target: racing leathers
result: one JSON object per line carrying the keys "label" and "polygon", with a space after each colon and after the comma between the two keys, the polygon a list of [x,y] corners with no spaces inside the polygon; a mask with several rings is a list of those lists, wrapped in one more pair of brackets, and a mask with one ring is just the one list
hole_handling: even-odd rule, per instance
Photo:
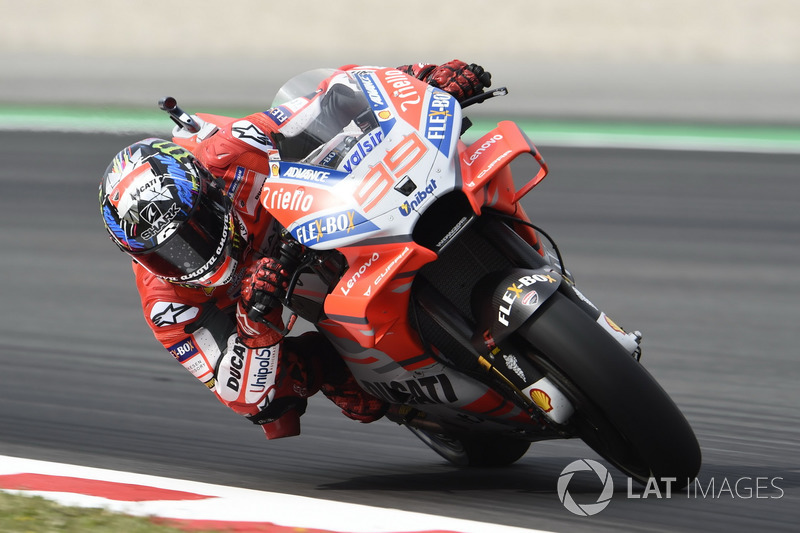
{"label": "racing leathers", "polygon": [[[269,177],[271,160],[300,158],[307,148],[294,132],[308,129],[309,122],[317,121],[320,130],[341,128],[336,116],[326,116],[329,109],[347,107],[347,91],[328,90],[238,119],[205,123],[199,132],[191,134],[176,128],[173,140],[192,152],[196,158],[218,181],[233,204],[234,215],[228,230],[235,235],[230,259],[203,286],[170,282],[156,276],[135,262],[133,267],[145,317],[157,340],[191,373],[211,390],[221,402],[262,427],[269,439],[299,434],[299,417],[305,410],[307,398],[320,390],[340,407],[346,416],[364,422],[377,421],[386,411],[388,404],[362,391],[329,342],[319,333],[307,333],[298,337],[285,337],[276,331],[283,327],[280,308],[272,309],[265,319],[277,328],[249,318],[241,300],[242,287],[252,274],[252,265],[262,258],[275,257],[278,243],[278,226],[259,201],[262,188]],[[460,97],[469,92],[463,88],[477,78],[464,62],[450,62],[447,70],[431,77],[435,66],[421,64],[399,68],[448,90],[441,78],[456,66],[473,77],[456,85]],[[471,85],[473,94],[489,84],[485,78]],[[337,98],[336,106],[323,105],[322,98]]]}

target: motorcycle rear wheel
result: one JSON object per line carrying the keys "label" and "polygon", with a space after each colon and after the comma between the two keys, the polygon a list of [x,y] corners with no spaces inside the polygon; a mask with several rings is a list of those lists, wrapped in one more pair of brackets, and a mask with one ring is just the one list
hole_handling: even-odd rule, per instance
{"label": "motorcycle rear wheel", "polygon": [[446,432],[440,432],[408,426],[409,430],[434,451],[449,462],[457,466],[472,467],[498,467],[507,466],[517,461],[526,453],[531,443],[527,441],[500,435],[482,434],[458,434]]}
{"label": "motorcycle rear wheel", "polygon": [[557,383],[572,401],[576,411],[570,422],[578,436],[595,451],[623,472],[641,483],[647,483],[651,477],[662,487],[674,477],[673,488],[686,486],[698,473],[701,462],[701,451],[693,430],[674,402],[644,367],[628,353],[592,319],[564,295],[555,292],[543,305],[536,315],[517,332],[531,350],[529,357]]}

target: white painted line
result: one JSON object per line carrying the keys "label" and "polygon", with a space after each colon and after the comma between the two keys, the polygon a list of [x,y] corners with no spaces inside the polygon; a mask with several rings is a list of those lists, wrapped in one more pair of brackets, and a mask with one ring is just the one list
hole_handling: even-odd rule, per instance
{"label": "white painted line", "polygon": [[[11,493],[41,496],[67,506],[96,507],[136,516],[155,516],[170,519],[269,523],[287,527],[318,529],[352,533],[389,533],[440,530],[457,533],[544,533],[538,530],[520,528],[363,505],[336,502],[304,497],[117,471],[4,456],[0,456],[0,490]],[[19,490],[14,488],[23,485],[30,488],[59,490]]]}

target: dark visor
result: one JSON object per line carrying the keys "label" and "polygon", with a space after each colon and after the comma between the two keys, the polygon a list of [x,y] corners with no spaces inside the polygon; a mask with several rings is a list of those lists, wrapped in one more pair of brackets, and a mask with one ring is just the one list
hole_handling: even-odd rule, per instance
{"label": "dark visor", "polygon": [[229,202],[222,192],[214,186],[207,186],[200,199],[187,220],[180,224],[176,232],[170,236],[159,246],[143,254],[138,254],[133,257],[153,274],[176,281],[192,281],[212,272],[229,252],[232,233],[232,215],[228,206]]}

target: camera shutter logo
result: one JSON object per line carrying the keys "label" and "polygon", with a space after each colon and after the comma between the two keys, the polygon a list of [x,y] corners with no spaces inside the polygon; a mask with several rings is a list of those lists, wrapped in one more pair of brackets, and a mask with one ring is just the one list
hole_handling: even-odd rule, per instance
{"label": "camera shutter logo", "polygon": [[[567,510],[577,515],[584,516],[592,516],[602,511],[610,502],[613,494],[614,488],[612,477],[606,468],[598,462],[590,459],[583,459],[572,462],[561,472],[557,486],[557,492],[560,500]],[[598,476],[603,485],[602,491],[596,503],[584,504],[577,504],[568,492],[567,488],[574,474],[580,471],[594,471]]]}

